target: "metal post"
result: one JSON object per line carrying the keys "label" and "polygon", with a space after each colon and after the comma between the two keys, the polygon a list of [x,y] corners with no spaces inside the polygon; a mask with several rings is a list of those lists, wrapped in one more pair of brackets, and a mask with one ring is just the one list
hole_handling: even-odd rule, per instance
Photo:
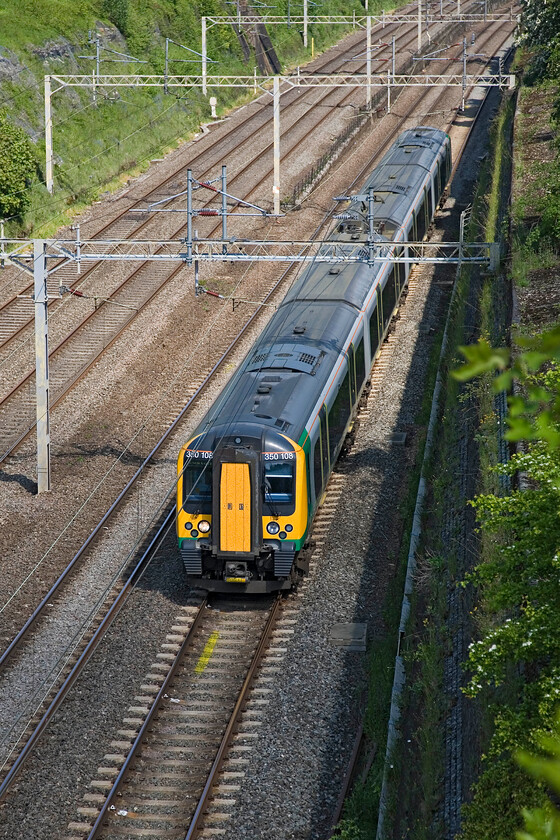
{"label": "metal post", "polygon": [[[195,258],[194,263],[195,290],[195,296],[198,296],[199,292],[199,260]],[[198,238],[198,232],[196,229],[194,232],[194,240],[196,241]],[[197,253],[198,255],[198,250]]]}
{"label": "metal post", "polygon": [[275,76],[273,82],[273,125],[274,147],[274,173],[273,194],[274,214],[279,216],[280,212],[280,94],[279,90],[280,84],[278,76]]}
{"label": "metal post", "polygon": [[304,25],[303,34],[303,42],[304,48],[307,48],[308,42],[308,0],[303,0],[303,27]]}
{"label": "metal post", "polygon": [[419,54],[421,50],[422,36],[422,20],[421,13],[422,11],[421,0],[418,0],[418,23],[417,30],[418,28],[417,35],[417,48]]}
{"label": "metal post", "polygon": [[187,247],[187,264],[188,266],[192,265],[192,186],[192,170],[188,169],[187,172],[187,239],[186,243]]}
{"label": "metal post", "polygon": [[391,114],[391,80],[390,73],[388,73],[387,80],[387,114]]}
{"label": "metal post", "polygon": [[396,55],[395,48],[395,35],[392,38],[392,55],[391,70],[389,74],[388,83],[388,100],[387,113],[391,113],[391,85],[394,84],[395,70]]}
{"label": "metal post", "polygon": [[465,210],[461,212],[460,219],[459,242],[458,265],[458,270],[460,272],[464,254],[464,234],[465,228],[467,221],[467,217],[471,218],[470,217],[470,206]]}
{"label": "metal post", "polygon": [[[76,262],[77,274],[80,275],[81,273],[81,255],[80,232],[80,224],[78,223],[74,226],[73,226],[76,231]],[[61,284],[63,278],[61,274]]]}
{"label": "metal post", "polygon": [[34,286],[35,322],[36,389],[37,449],[37,475],[38,493],[50,491],[51,487],[50,464],[49,394],[48,344],[47,281],[46,246],[45,240],[34,240]]}
{"label": "metal post", "polygon": [[367,79],[366,86],[366,108],[369,109],[371,100],[371,85],[372,57],[371,53],[372,49],[371,36],[371,17],[368,15],[366,25],[366,75]]}
{"label": "metal post", "polygon": [[368,265],[373,266],[375,254],[374,251],[374,204],[375,206],[374,190],[371,186],[368,191],[368,221],[369,225],[368,240]]}
{"label": "metal post", "polygon": [[467,52],[466,37],[463,37],[463,65],[462,88],[462,96],[461,111],[464,111],[465,107],[466,80],[467,68]]}
{"label": "metal post", "polygon": [[207,94],[207,40],[206,17],[202,17],[201,21],[202,25],[202,50],[201,48],[202,56],[202,92],[205,97]]}
{"label": "metal post", "polygon": [[46,75],[44,80],[45,102],[45,133],[46,155],[46,187],[49,193],[53,194],[53,157],[52,134],[51,90],[51,77]]}
{"label": "metal post", "polygon": [[222,238],[224,242],[222,252],[227,254],[227,248],[226,244],[227,236],[227,194],[226,166],[222,164]]}
{"label": "metal post", "polygon": [[166,38],[165,45],[165,60],[164,83],[164,93],[167,94],[168,90],[168,45],[170,39]]}
{"label": "metal post", "polygon": [[461,14],[461,0],[457,0],[457,15],[460,16]]}
{"label": "metal post", "polygon": [[93,81],[93,103],[96,107],[97,103],[97,85],[99,80],[100,70],[100,39],[98,35],[96,37],[96,59],[95,70],[93,73],[94,78]]}

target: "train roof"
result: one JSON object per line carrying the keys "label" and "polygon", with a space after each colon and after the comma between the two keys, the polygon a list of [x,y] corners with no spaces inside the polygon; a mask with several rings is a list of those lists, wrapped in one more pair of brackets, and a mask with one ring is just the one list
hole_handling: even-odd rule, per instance
{"label": "train roof", "polygon": [[[309,418],[310,408],[318,402],[347,342],[354,339],[360,311],[375,282],[383,276],[379,262],[373,268],[364,263],[344,263],[336,264],[314,263],[300,274],[256,343],[197,429],[196,435],[218,426],[221,431],[255,425],[298,441]],[[421,127],[403,133],[365,183],[364,192],[373,185],[376,199],[376,217],[402,224],[410,210],[410,195],[430,170],[437,155],[441,155],[447,135],[437,129]],[[367,230],[367,202],[363,196],[352,202],[346,220],[333,231],[331,238],[340,241],[340,249],[353,247],[353,238],[367,246],[363,233]],[[387,241],[386,236],[375,235],[375,241]]]}
{"label": "train roof", "polygon": [[[330,266],[318,262],[302,272],[296,280],[287,294],[283,302],[282,307],[294,301],[318,302],[323,301],[335,301],[348,304],[360,311],[372,287],[372,278],[374,269],[364,264],[346,263],[334,264]],[[302,308],[300,318],[304,319],[303,323],[308,324],[313,316]],[[387,241],[381,237],[375,237],[379,241]]]}
{"label": "train roof", "polygon": [[361,196],[350,204],[347,212],[360,215],[367,219],[367,204],[366,199],[369,188],[373,188],[375,201],[375,217],[381,221],[391,220],[396,226],[403,224],[410,211],[410,195],[417,190],[432,167],[437,157],[441,155],[447,136],[445,132],[431,127],[420,127],[403,132],[365,182]]}
{"label": "train roof", "polygon": [[209,412],[197,433],[216,423],[230,422],[235,424],[253,422],[272,427],[297,441],[303,431],[309,415],[309,407],[319,399],[337,359],[343,350],[343,338],[349,334],[356,321],[357,311],[349,303],[330,300],[296,301],[284,303]]}
{"label": "train roof", "polygon": [[426,169],[430,168],[434,160],[441,151],[447,137],[446,133],[438,129],[427,127],[419,127],[403,132],[399,137],[397,141],[384,156],[379,165],[372,171],[372,177],[383,170],[384,165],[408,166],[412,160],[415,166],[422,166]]}

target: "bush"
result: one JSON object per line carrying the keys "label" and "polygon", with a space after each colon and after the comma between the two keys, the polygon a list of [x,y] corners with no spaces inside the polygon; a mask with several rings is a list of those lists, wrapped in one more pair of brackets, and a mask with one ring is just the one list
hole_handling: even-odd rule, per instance
{"label": "bush", "polygon": [[28,188],[33,179],[36,165],[34,150],[31,142],[25,131],[9,121],[5,111],[0,111],[0,218],[16,217],[21,216],[30,203]]}
{"label": "bush", "polygon": [[511,759],[502,759],[492,763],[482,774],[473,789],[474,797],[471,803],[464,807],[464,818],[462,831],[459,836],[460,840],[504,840],[515,837],[515,832],[522,827],[522,809],[540,807],[546,798],[541,783],[529,778]]}

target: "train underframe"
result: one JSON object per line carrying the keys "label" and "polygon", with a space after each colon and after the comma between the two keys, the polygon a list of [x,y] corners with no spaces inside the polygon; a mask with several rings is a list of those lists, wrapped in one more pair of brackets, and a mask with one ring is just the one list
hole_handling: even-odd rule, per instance
{"label": "train underframe", "polygon": [[293,545],[280,544],[280,547],[264,545],[258,554],[237,554],[213,555],[209,548],[181,547],[181,554],[187,577],[187,582],[190,586],[216,592],[241,592],[264,593],[291,589],[308,570],[309,565],[306,550],[296,551]]}

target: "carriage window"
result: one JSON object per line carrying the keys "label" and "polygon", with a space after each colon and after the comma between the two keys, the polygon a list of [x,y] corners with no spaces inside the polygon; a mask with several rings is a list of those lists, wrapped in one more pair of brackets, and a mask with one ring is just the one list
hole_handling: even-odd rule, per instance
{"label": "carriage window", "polygon": [[315,442],[314,455],[314,479],[315,495],[316,499],[319,499],[323,488],[322,465],[321,436],[319,436]]}
{"label": "carriage window", "polygon": [[349,372],[347,371],[338,393],[328,415],[329,429],[329,447],[331,462],[333,461],[336,448],[342,437],[348,419],[350,415],[351,408],[349,384]]}
{"label": "carriage window", "polygon": [[191,502],[203,502],[210,501],[212,497],[212,461],[199,461],[191,459],[188,452],[185,455],[183,477],[183,499],[184,503]]}
{"label": "carriage window", "polygon": [[264,470],[264,489],[265,501],[275,503],[289,503],[293,501],[294,493],[294,475],[295,467],[294,463],[286,461],[273,462],[269,461],[265,461]]}
{"label": "carriage window", "polygon": [[355,362],[356,370],[357,388],[360,389],[366,377],[365,364],[364,342],[363,338],[355,350]]}
{"label": "carriage window", "polygon": [[379,343],[378,313],[377,305],[371,314],[370,323],[370,337],[371,357],[371,361],[373,362]]}
{"label": "carriage window", "polygon": [[383,310],[385,318],[385,326],[391,318],[395,305],[396,299],[394,269],[392,269],[388,277],[382,293],[383,305]]}
{"label": "carriage window", "polygon": [[422,241],[424,237],[426,229],[425,210],[425,201],[423,201],[415,214],[416,229],[416,233],[417,241]]}
{"label": "carriage window", "polygon": [[348,354],[348,361],[350,376],[350,384],[351,402],[353,403],[356,401],[357,393],[356,375],[354,353],[354,349],[351,344],[350,350]]}

